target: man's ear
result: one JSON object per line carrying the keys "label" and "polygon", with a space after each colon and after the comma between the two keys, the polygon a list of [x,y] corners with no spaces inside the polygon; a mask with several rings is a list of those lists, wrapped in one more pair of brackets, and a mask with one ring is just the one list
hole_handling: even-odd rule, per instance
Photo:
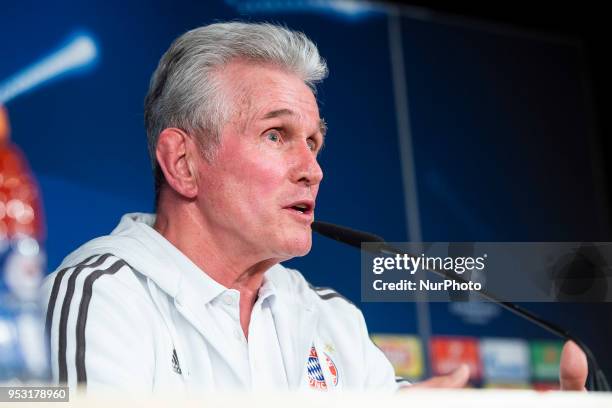
{"label": "man's ear", "polygon": [[192,138],[182,130],[175,128],[165,128],[159,135],[156,148],[156,156],[158,164],[162,171],[169,186],[179,194],[187,198],[193,198],[197,196],[198,191],[197,176],[196,171],[197,167],[195,161],[197,153],[197,147]]}

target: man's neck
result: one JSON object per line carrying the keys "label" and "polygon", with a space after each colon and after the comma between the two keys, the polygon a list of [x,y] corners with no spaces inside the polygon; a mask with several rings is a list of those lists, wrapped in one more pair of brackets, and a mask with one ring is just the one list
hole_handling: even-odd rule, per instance
{"label": "man's neck", "polygon": [[263,283],[264,273],[280,260],[272,259],[258,259],[247,251],[241,251],[218,236],[212,236],[202,221],[188,216],[183,219],[179,216],[170,218],[162,212],[158,214],[153,228],[163,236],[186,256],[205,273],[217,282],[228,288],[239,290],[240,296],[240,316],[241,326],[246,337],[248,337],[248,329],[252,310],[258,296],[259,289]]}

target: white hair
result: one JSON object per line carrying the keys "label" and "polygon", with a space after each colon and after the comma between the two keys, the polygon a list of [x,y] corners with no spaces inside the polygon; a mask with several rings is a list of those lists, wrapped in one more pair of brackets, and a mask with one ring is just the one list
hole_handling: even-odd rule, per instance
{"label": "white hair", "polygon": [[157,163],[155,152],[159,134],[166,128],[175,127],[196,134],[205,157],[212,158],[220,140],[220,130],[233,113],[219,83],[214,74],[233,59],[243,59],[259,63],[271,63],[298,76],[316,93],[315,85],[326,77],[328,72],[326,64],[319,54],[316,45],[303,34],[280,26],[264,23],[225,22],[208,25],[191,30],[177,38],[162,57],[151,79],[148,93],[145,99],[144,113],[149,152],[156,178],[156,196],[163,176]]}

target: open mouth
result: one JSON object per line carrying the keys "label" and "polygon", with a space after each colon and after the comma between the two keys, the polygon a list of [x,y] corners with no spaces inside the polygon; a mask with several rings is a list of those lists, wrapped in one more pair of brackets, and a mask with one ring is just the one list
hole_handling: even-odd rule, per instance
{"label": "open mouth", "polygon": [[284,208],[292,210],[298,213],[303,214],[309,215],[313,213],[314,208],[314,204],[312,202],[306,201],[302,201],[294,203]]}

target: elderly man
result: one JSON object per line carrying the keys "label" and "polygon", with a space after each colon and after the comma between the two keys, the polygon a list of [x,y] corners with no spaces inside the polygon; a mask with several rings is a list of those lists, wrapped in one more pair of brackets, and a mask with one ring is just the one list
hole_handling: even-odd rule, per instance
{"label": "elderly man", "polygon": [[[156,214],[127,214],[111,235],[92,240],[67,257],[47,282],[47,330],[50,336],[54,379],[71,384],[86,383],[89,389],[188,390],[253,389],[394,390],[398,388],[391,364],[370,341],[361,311],[333,291],[312,288],[299,272],[283,267],[279,262],[309,253],[316,197],[323,174],[316,157],[324,142],[326,125],[319,115],[314,86],[326,76],[327,69],[314,44],[302,34],[269,24],[221,23],[194,29],[177,39],[163,57],[152,78],[145,108],[145,118],[156,183]],[[423,383],[430,386],[462,386],[467,382],[468,371],[463,367],[449,376],[436,378]],[[582,368],[582,356],[571,353],[571,364]],[[582,388],[584,379],[579,371],[575,388]]]}

